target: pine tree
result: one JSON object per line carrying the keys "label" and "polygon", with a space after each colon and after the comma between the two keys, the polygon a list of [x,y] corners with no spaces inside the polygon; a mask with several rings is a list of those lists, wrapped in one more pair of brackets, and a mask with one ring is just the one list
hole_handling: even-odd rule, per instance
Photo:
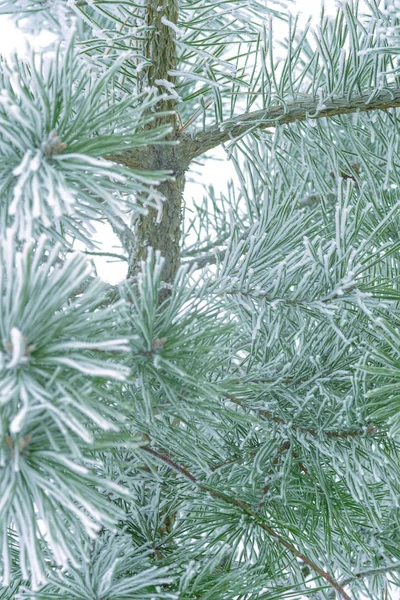
{"label": "pine tree", "polygon": [[[1,59],[0,133],[0,598],[111,600],[133,599],[230,600],[398,598],[400,579],[400,112],[400,2],[339,2],[335,18],[321,12],[319,26],[300,27],[294,5],[258,0],[0,0],[0,13],[12,14],[19,26],[34,32],[46,28],[58,35],[56,44],[26,58]],[[121,251],[108,254],[127,263],[127,279],[115,287],[99,280],[92,257],[102,253],[96,225],[108,223],[120,239]],[[236,173],[220,194],[209,184],[191,204],[184,186],[200,167],[206,174],[214,150],[222,148]],[[273,35],[277,21],[288,29],[280,46]]]}

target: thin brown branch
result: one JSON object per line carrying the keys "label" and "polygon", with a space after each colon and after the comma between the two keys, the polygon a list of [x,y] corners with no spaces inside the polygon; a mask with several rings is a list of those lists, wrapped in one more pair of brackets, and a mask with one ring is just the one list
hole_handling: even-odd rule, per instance
{"label": "thin brown branch", "polygon": [[[236,462],[243,460],[243,458],[252,457],[256,456],[262,444],[259,444],[255,449],[248,453],[243,456],[243,454],[227,460],[211,467],[211,471],[215,471],[222,467],[227,466]],[[278,456],[285,450],[289,449],[290,445],[290,441],[283,442],[278,450]],[[276,465],[277,463],[277,456],[271,464]],[[298,456],[293,453],[294,459]]]}
{"label": "thin brown branch", "polygon": [[[356,438],[367,434],[371,435],[377,433],[377,429],[373,423],[370,423],[365,427],[361,429],[350,429],[341,431],[331,430],[320,430],[313,428],[305,427],[299,424],[291,423],[290,428],[301,433],[315,437],[319,437],[324,436],[328,438],[341,439]],[[268,410],[255,408],[251,408],[249,409],[255,411],[267,420],[282,425],[289,426],[289,424],[282,418],[275,415]],[[225,394],[225,397],[239,406],[244,407],[242,400],[231,394]]]}
{"label": "thin brown branch", "polygon": [[145,446],[142,449],[160,460],[193,483],[202,491],[206,492],[211,496],[240,509],[257,523],[259,527],[265,531],[271,537],[276,540],[292,554],[293,556],[301,561],[331,585],[341,596],[345,600],[351,600],[350,596],[346,593],[342,586],[326,571],[321,568],[273,529],[265,523],[264,517],[258,513],[252,510],[249,504],[243,501],[228,495],[214,488],[203,483],[193,476],[187,468],[179,465],[168,456],[165,452],[161,452]]}
{"label": "thin brown branch", "polygon": [[255,449],[244,456],[241,454],[235,457],[236,458],[229,459],[223,462],[218,463],[218,464],[211,467],[211,471],[215,471],[222,467],[233,464],[242,460],[244,459],[242,458],[252,457],[256,456],[256,455],[260,448],[262,444],[257,445]]}
{"label": "thin brown branch", "polygon": [[372,90],[362,94],[354,95],[350,98],[346,95],[325,101],[322,107],[316,97],[311,97],[274,106],[269,108],[242,114],[221,123],[210,126],[205,131],[199,132],[193,136],[183,135],[180,142],[187,147],[187,154],[191,160],[224,143],[242,136],[254,128],[264,129],[294,122],[327,117],[333,117],[363,111],[384,110],[400,107],[400,89],[394,88],[378,91],[371,100]]}
{"label": "thin brown branch", "polygon": [[[69,297],[71,299],[84,293],[93,283],[98,277],[88,276],[79,286],[75,287]],[[114,302],[119,298],[118,287],[110,284],[105,284],[105,298],[106,304],[110,304]]]}
{"label": "thin brown branch", "polygon": [[141,449],[154,456],[161,460],[163,462],[167,464],[176,471],[182,475],[193,483],[199,486],[198,480],[184,467],[182,467],[176,463],[164,453],[157,451],[152,448],[148,446],[142,446]]}

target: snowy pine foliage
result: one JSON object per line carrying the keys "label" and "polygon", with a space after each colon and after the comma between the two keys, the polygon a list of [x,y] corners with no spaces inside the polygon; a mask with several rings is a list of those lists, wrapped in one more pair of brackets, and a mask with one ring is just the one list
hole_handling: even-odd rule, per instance
{"label": "snowy pine foliage", "polygon": [[[299,28],[295,3],[227,0],[121,0],[0,0],[0,14],[11,14],[20,27],[35,33],[46,27],[58,36],[55,45],[29,57],[0,61],[0,599],[156,600],[397,599],[400,585],[400,80],[398,67],[400,19],[398,3],[375,0],[338,2],[337,14]],[[101,282],[88,258],[100,245],[95,224],[107,222],[118,235],[130,276],[117,287]],[[222,146],[237,175],[219,195],[210,184],[192,203],[183,194],[185,179],[212,163],[208,151]],[[173,277],[165,278],[165,267],[178,244],[180,255]],[[288,29],[280,45],[273,39],[276,21]],[[137,240],[147,238],[145,259],[140,261]]]}

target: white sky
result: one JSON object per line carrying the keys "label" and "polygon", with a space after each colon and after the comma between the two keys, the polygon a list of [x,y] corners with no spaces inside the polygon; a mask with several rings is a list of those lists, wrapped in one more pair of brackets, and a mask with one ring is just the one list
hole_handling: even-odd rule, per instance
{"label": "white sky", "polygon": [[[0,54],[7,55],[12,52],[16,51],[20,54],[24,54],[24,50],[27,40],[33,46],[39,46],[47,41],[45,34],[36,39],[31,36],[21,33],[5,15],[0,15]],[[293,0],[292,5],[292,13],[302,13],[304,20],[311,14],[318,17],[321,8],[322,0]],[[335,14],[336,10],[336,0],[325,0],[325,6],[327,14]]]}

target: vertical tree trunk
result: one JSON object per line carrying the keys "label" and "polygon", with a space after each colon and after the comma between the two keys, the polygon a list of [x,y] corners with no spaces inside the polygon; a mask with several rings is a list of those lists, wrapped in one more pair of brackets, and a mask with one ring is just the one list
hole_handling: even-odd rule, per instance
{"label": "vertical tree trunk", "polygon": [[[140,265],[140,261],[146,258],[147,247],[151,246],[156,250],[160,250],[165,259],[163,278],[165,282],[172,282],[180,264],[180,249],[182,202],[185,183],[185,172],[177,159],[176,148],[172,146],[153,146],[151,150],[150,161],[146,160],[146,167],[154,169],[167,169],[173,171],[176,180],[162,183],[159,188],[165,199],[161,216],[158,218],[157,210],[149,209],[148,215],[139,215],[134,219],[133,230],[135,240],[130,259],[128,275],[132,276],[136,274]],[[178,17],[178,0],[148,0],[147,9],[147,24],[151,28],[144,43],[145,56],[152,61],[151,65],[141,73],[139,81],[139,91],[148,86],[157,87],[163,94],[166,90],[161,81],[174,82],[174,77],[168,72],[176,68],[176,34],[172,25],[176,24]],[[176,115],[173,114],[156,118],[151,127],[169,124],[173,129],[167,139],[174,139],[176,135]],[[158,112],[175,110],[176,100],[161,100],[157,107]]]}
{"label": "vertical tree trunk", "polygon": [[[170,75],[168,71],[175,70],[177,65],[176,34],[173,28],[178,19],[178,0],[147,0],[146,13],[147,26],[150,28],[144,41],[144,55],[151,61],[151,65],[143,69],[139,77],[139,93],[145,86],[158,87],[161,92],[167,91],[159,82],[165,80],[173,84],[175,83],[175,77]],[[174,128],[170,139],[174,137],[176,121],[174,114],[162,117],[154,122],[154,126],[169,124]],[[161,101],[158,106],[158,111],[171,111],[175,109],[176,99]],[[173,25],[166,25],[165,22]]]}
{"label": "vertical tree trunk", "polygon": [[[165,260],[163,272],[163,281],[172,282],[180,265],[180,248],[182,201],[185,182],[185,174],[179,174],[174,181],[170,181],[160,184],[159,189],[166,199],[164,203],[161,218],[158,222],[157,210],[149,208],[148,215],[137,215],[134,220],[134,246],[129,267],[128,276],[135,276],[140,265],[140,261],[146,258],[148,245],[160,251]],[[158,168],[166,168],[163,164]]]}

